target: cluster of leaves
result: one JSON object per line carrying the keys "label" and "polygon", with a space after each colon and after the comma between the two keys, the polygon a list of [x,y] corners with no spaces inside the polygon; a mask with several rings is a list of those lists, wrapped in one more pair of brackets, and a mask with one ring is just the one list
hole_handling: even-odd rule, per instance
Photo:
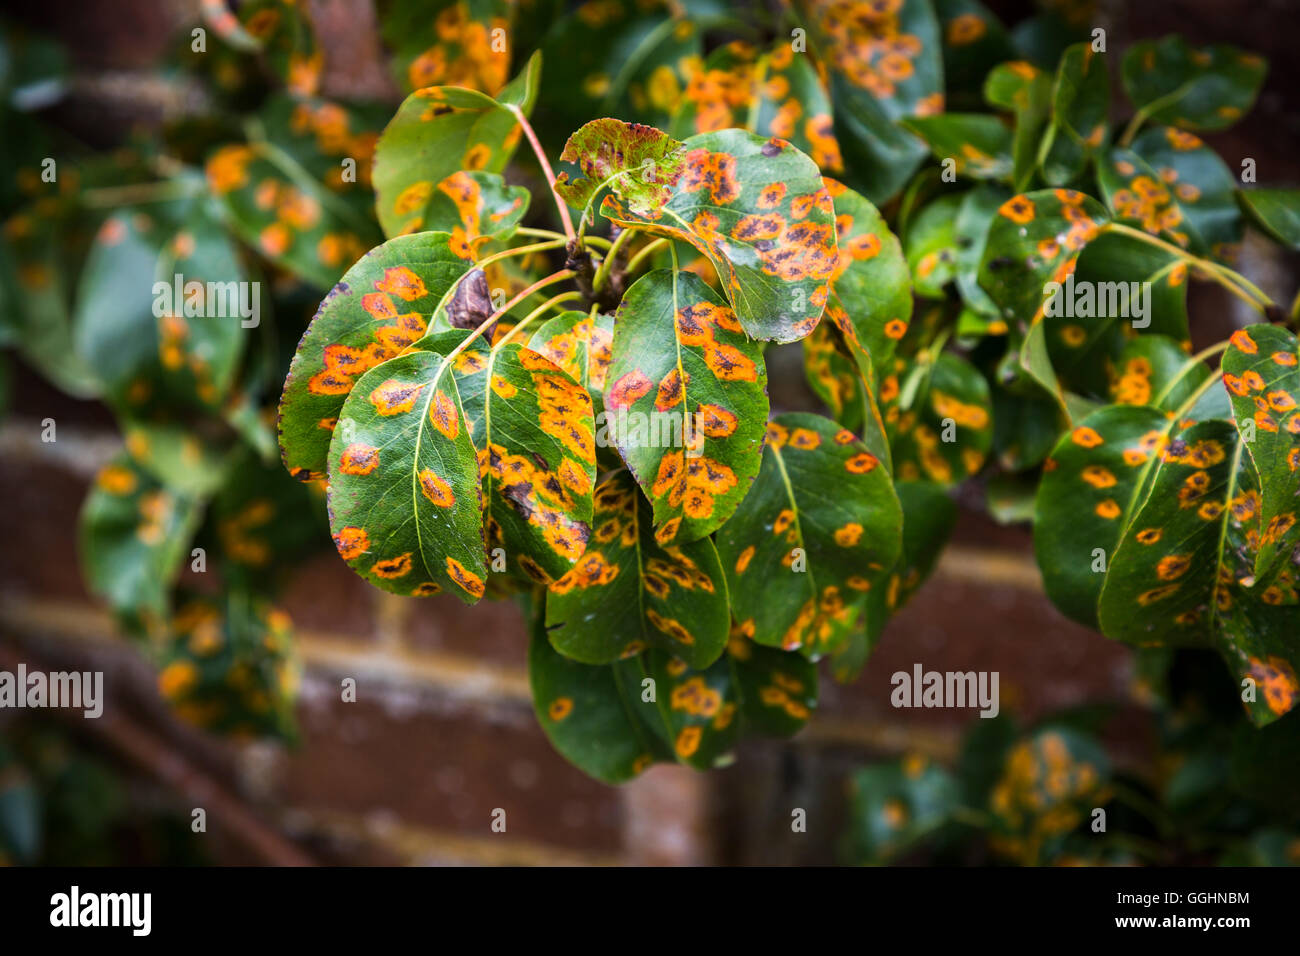
{"label": "cluster of leaves", "polygon": [[[1298,248],[1296,191],[1237,188],[1236,176],[1196,134],[1227,128],[1251,107],[1266,72],[1262,59],[1223,46],[1197,50],[1176,37],[1133,45],[1113,71],[1088,9],[1047,11],[1008,30],[976,0],[817,1],[737,12],[707,1],[382,2],[380,27],[404,101],[396,108],[323,99],[321,54],[302,4],[262,1],[204,10],[223,47],[177,60],[209,81],[217,103],[255,113],[233,126],[223,111],[177,124],[129,162],[87,163],[6,227],[6,328],[28,361],[61,386],[102,397],[122,423],[127,449],[103,474],[84,514],[87,578],[139,632],[155,634],[164,687],[194,720],[254,734],[284,727],[293,675],[282,619],[259,592],[312,544],[313,502],[266,467],[268,406],[281,379],[277,437],[288,474],[327,492],[330,531],[339,554],[365,580],[396,595],[519,598],[534,623],[529,665],[539,719],[559,751],[597,778],[624,781],[657,759],[716,766],[743,731],[791,734],[810,716],[822,656],[841,680],[859,673],[887,622],[928,576],[955,522],[954,488],[977,478],[998,520],[1032,520],[1047,592],[1067,614],[1129,643],[1216,647],[1241,679],[1250,718],[1267,724],[1298,701],[1295,495],[1300,467],[1295,341],[1282,310],[1228,265],[1248,221],[1286,248]],[[277,313],[323,298],[284,373],[278,321],[256,339],[233,326],[152,315],[148,280],[174,275],[267,284]],[[1189,278],[1217,281],[1268,320],[1192,358],[1185,300]],[[1151,291],[1142,322],[1062,315],[1054,287],[1093,289],[1134,282]],[[768,397],[768,355],[794,342],[825,415],[773,409]],[[173,587],[196,534],[220,555],[226,593],[178,600]],[[1122,133],[1110,129],[1112,71],[1121,74],[1133,116]]]}
{"label": "cluster of leaves", "polygon": [[[1019,865],[1300,865],[1300,819],[1293,798],[1297,740],[1294,714],[1263,730],[1257,729],[1232,701],[1233,678],[1213,652],[1162,650],[1140,652],[1133,696],[1142,709],[1096,705],[1054,715],[1022,730],[1008,715],[974,722],[951,769],[918,754],[860,768],[850,776],[848,818],[840,849],[845,862],[868,864],[921,861],[962,865],[997,863]],[[1153,730],[1139,749],[1131,746],[1133,735],[1118,730],[1148,719]]]}

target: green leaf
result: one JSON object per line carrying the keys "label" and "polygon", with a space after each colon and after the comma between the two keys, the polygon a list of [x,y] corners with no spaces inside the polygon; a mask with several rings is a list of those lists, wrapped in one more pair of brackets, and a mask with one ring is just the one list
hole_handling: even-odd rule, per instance
{"label": "green leaf", "polygon": [[[991,224],[999,208],[1013,194],[1006,188],[989,184],[982,184],[964,194],[954,222],[954,239],[956,246],[956,286],[963,300],[970,309],[984,317],[998,316],[997,306],[978,284],[978,276]],[[999,317],[995,320],[1002,325],[990,328],[983,334],[1000,334],[1006,332],[1006,323]]]}
{"label": "green leaf", "polygon": [[[483,497],[487,508],[487,542],[489,549],[504,548],[507,560],[518,565],[534,580],[548,583],[566,574],[583,553],[592,529],[592,496],[596,477],[594,420],[588,392],[547,358],[512,341],[483,350],[472,346],[458,356],[453,366],[463,412],[465,429],[477,450]],[[432,342],[457,342],[457,333],[445,333]]]}
{"label": "green leaf", "polygon": [[294,709],[300,671],[294,655],[291,623],[286,613],[236,590],[221,600],[195,596],[185,601],[170,622],[170,639],[159,655],[158,687],[177,717],[204,730],[243,739],[271,736],[292,739],[296,736]]}
{"label": "green leaf", "polygon": [[746,634],[759,643],[818,654],[835,650],[850,632],[861,608],[863,595],[893,563],[899,553],[902,515],[887,472],[854,435],[819,416],[796,413],[779,416],[770,423],[760,473],[738,511],[718,533],[718,552],[727,574],[733,612]]}
{"label": "green leaf", "polygon": [[279,410],[280,442],[285,468],[304,481],[324,474],[326,458],[336,420],[345,401],[361,374],[398,354],[425,335],[430,318],[471,264],[451,246],[451,237],[444,233],[424,233],[392,239],[373,250],[351,268],[325,298],[301,341],[290,366]]}
{"label": "green leaf", "polygon": [[691,244],[712,262],[722,280],[723,288],[745,332],[756,338],[790,343],[809,333],[820,318],[828,296],[828,283],[838,258],[832,204],[816,166],[808,157],[781,140],[768,140],[736,129],[696,136],[686,141],[685,163],[671,199],[653,219],[636,215],[614,196],[607,196],[600,211],[614,222]]}
{"label": "green leaf", "polygon": [[329,449],[328,496],[331,529],[338,552],[356,572],[376,586],[397,594],[425,596],[446,588],[472,605],[485,591],[484,526],[478,461],[448,355],[465,334],[453,331],[423,343],[422,349],[393,358],[363,374],[342,407]]}
{"label": "green leaf", "polygon": [[232,244],[205,204],[182,203],[122,210],[105,220],[88,255],[79,283],[75,321],[75,348],[103,384],[107,401],[118,411],[138,418],[156,412],[219,411],[231,389],[242,354],[261,315],[261,294],[249,284]]}
{"label": "green leaf", "polygon": [[171,588],[189,554],[190,541],[199,523],[202,503],[190,497],[173,493],[124,454],[120,454],[101,469],[82,507],[78,531],[81,565],[89,590],[106,600],[113,610],[138,623],[146,633],[163,623],[169,614]]}
{"label": "green leaf", "polygon": [[942,353],[926,368],[911,404],[888,419],[895,475],[902,481],[927,480],[948,488],[977,473],[983,465],[992,444],[993,424],[989,386],[983,375],[965,360],[951,353]]}
{"label": "green leaf", "polygon": [[1266,189],[1254,189],[1237,193],[1237,199],[1242,208],[1255,224],[1276,241],[1293,250],[1300,250],[1300,190]]}
{"label": "green leaf", "polygon": [[859,864],[883,864],[916,847],[949,823],[960,802],[960,789],[956,780],[947,770],[922,756],[911,754],[899,760],[857,770],[849,780],[850,818],[847,846],[852,862]]}
{"label": "green leaf", "polygon": [[694,273],[658,270],[641,277],[626,294],[616,320],[604,400],[611,438],[654,507],[654,523],[661,541],[693,541],[712,532],[730,518],[758,471],[768,409],[765,364],[758,345],[746,337],[733,311]]}
{"label": "green leaf", "polygon": [[531,109],[531,89],[540,61],[536,54],[524,71],[497,99],[476,91],[455,86],[432,86],[414,91],[404,101],[375,144],[373,177],[376,213],[387,237],[425,230],[425,211],[439,184],[458,171],[502,173],[523,132],[508,104],[517,105],[526,115]]}
{"label": "green leaf", "polygon": [[598,427],[596,452],[598,467],[602,472],[622,467],[622,460],[608,440],[608,425],[604,410],[603,393],[612,356],[614,318],[612,314],[590,314],[577,311],[565,311],[540,324],[529,339],[529,348],[548,358],[587,390],[592,402],[594,421],[605,429],[603,437]]}
{"label": "green leaf", "polygon": [[536,628],[529,644],[529,679],[536,716],[549,741],[562,756],[588,775],[611,785],[635,778],[655,761],[673,760],[672,751],[640,719],[641,669],[636,659],[603,666],[580,664],[553,650],[541,628]]}
{"label": "green leaf", "polygon": [[957,215],[962,203],[961,195],[952,194],[942,196],[924,206],[910,223],[905,238],[904,249],[913,279],[913,290],[917,296],[942,300],[946,296],[945,287],[956,275],[959,250],[955,229]]}
{"label": "green leaf", "polygon": [[1012,182],[1017,191],[1024,191],[1029,185],[1037,166],[1040,135],[1048,117],[1052,101],[1052,82],[1048,74],[1028,62],[1021,60],[1002,64],[991,71],[985,81],[984,91],[985,99],[992,105],[1012,111],[1015,116],[1015,129],[1012,148],[1014,170]]}
{"label": "green leaf", "polygon": [[1081,174],[1094,154],[1106,141],[1108,135],[1109,77],[1103,56],[1097,56],[1088,41],[1068,47],[1059,64],[1052,93],[1051,121],[1046,134],[1046,141],[1040,148],[1042,176],[1050,186],[1065,185]]}
{"label": "green leaf", "polygon": [[562,171],[557,178],[555,190],[574,208],[583,210],[602,189],[608,189],[623,202],[631,215],[649,219],[658,218],[664,205],[670,200],[683,170],[685,154],[681,143],[654,127],[605,118],[591,121],[571,135],[560,157],[560,162],[576,165],[581,173],[580,178],[570,179],[568,172]]}
{"label": "green leaf", "polygon": [[975,108],[980,105],[978,91],[989,71],[1002,62],[1014,59],[1015,54],[1003,25],[985,5],[974,0],[935,0],[934,7],[940,23],[940,30],[943,41],[943,74],[949,107],[957,109]]}
{"label": "green leaf", "polygon": [[903,127],[919,135],[926,141],[935,157],[945,164],[952,159],[954,172],[962,176],[980,180],[1010,180],[1013,171],[1012,148],[1012,131],[996,116],[976,113],[946,113],[937,116],[909,118],[902,122]]}
{"label": "green leaf", "polygon": [[550,585],[546,605],[547,635],[553,647],[567,657],[586,664],[608,664],[654,647],[672,654],[696,668],[708,667],[723,653],[730,627],[726,582],[712,541],[707,538],[677,546],[660,544],[655,538],[648,505],[624,470],[606,479],[596,491],[594,527],[586,551],[573,569]]}
{"label": "green leaf", "polygon": [[1170,127],[1152,127],[1141,134],[1132,144],[1133,149],[1172,191],[1189,225],[1203,240],[1211,253],[1223,259],[1228,247],[1241,242],[1243,230],[1242,216],[1235,200],[1237,180],[1218,154],[1193,134]]}
{"label": "green leaf", "polygon": [[1112,364],[1110,394],[1111,400],[1120,405],[1150,405],[1172,412],[1189,399],[1212,373],[1203,363],[1189,360],[1186,349],[1187,345],[1164,335],[1145,334],[1127,342]]}
{"label": "green leaf", "polygon": [[1082,394],[1107,395],[1111,368],[1134,330],[1142,338],[1157,335],[1166,336],[1181,345],[1190,345],[1187,312],[1188,269],[1179,257],[1153,245],[1123,234],[1103,232],[1081,252],[1072,278],[1067,277],[1058,300],[1041,322],[1052,366],[1064,385]]}
{"label": "green leaf", "polygon": [[1130,99],[1147,120],[1193,130],[1216,131],[1230,127],[1252,107],[1267,70],[1267,62],[1261,57],[1224,44],[1195,49],[1180,36],[1172,35],[1157,41],[1144,41],[1133,44],[1125,53],[1122,66],[1123,83]]}
{"label": "green leaf", "polygon": [[705,670],[694,670],[666,653],[650,650],[637,657],[603,666],[585,665],[569,660],[552,649],[543,634],[535,632],[530,645],[529,668],[535,708],[543,730],[560,753],[586,773],[613,784],[635,777],[653,762],[674,760],[700,770],[710,769],[727,758],[741,731],[739,688],[730,657],[723,657]]}
{"label": "green leaf", "polygon": [[1223,376],[1241,438],[1260,479],[1260,540],[1253,573],[1262,578],[1276,559],[1286,556],[1292,559],[1300,543],[1300,524],[1296,517],[1296,498],[1300,493],[1300,411],[1296,396],[1300,394],[1300,341],[1284,327],[1258,324],[1234,332],[1222,361]]}
{"label": "green leaf", "polygon": [[61,390],[78,398],[97,397],[102,389],[92,365],[84,360],[74,345],[73,288],[82,263],[78,254],[83,243],[77,241],[77,224],[72,204],[58,204],[53,209],[42,206],[39,215],[35,207],[19,212],[6,221],[0,244],[0,338],[13,341],[25,360]]}

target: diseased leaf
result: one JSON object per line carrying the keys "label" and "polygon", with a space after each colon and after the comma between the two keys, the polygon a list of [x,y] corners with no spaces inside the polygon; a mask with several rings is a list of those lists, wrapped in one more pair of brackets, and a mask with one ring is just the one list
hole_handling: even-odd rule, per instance
{"label": "diseased leaf", "polygon": [[1099,629],[1097,606],[1108,567],[1124,531],[1123,513],[1141,494],[1153,464],[1153,454],[1170,426],[1162,410],[1144,405],[1106,407],[1087,417],[1057,444],[1043,472],[1036,501],[1034,539],[1037,560],[1048,596],[1061,612],[1090,628]]}
{"label": "diseased leaf", "polygon": [[755,338],[789,343],[809,333],[820,318],[828,296],[828,282],[838,258],[832,204],[816,167],[809,158],[783,141],[765,139],[736,129],[696,136],[686,141],[685,163],[671,199],[654,218],[639,216],[613,196],[606,196],[601,212],[622,226],[637,226],[648,232],[689,243],[706,256],[718,272],[724,290],[744,330]]}
{"label": "diseased leaf", "polygon": [[362,374],[342,406],[330,445],[328,463],[330,524],[336,548],[353,570],[379,588],[399,594],[425,596],[446,588],[471,605],[484,595],[485,579],[483,502],[477,458],[448,355],[465,334],[453,331],[423,343],[421,349],[390,360]]}
{"label": "diseased leaf", "polygon": [[1092,737],[1067,726],[1048,726],[1041,728],[1019,740],[1005,754],[1001,774],[990,793],[988,808],[993,818],[992,848],[999,854],[1014,859],[1022,865],[1036,865],[1060,853],[1061,841],[1088,819],[1093,809],[1109,802],[1110,763],[1103,747]]}
{"label": "diseased leaf", "polygon": [[425,335],[431,316],[471,263],[457,254],[447,233],[424,233],[393,239],[372,250],[346,273],[324,300],[300,342],[289,369],[279,410],[279,431],[283,463],[292,475],[306,481],[324,474],[326,458],[335,424],[345,401],[361,374],[398,354]]}
{"label": "diseased leaf", "polygon": [[1300,493],[1300,410],[1296,396],[1300,394],[1300,340],[1285,328],[1260,323],[1234,332],[1222,361],[1223,378],[1243,443],[1260,479],[1259,543],[1253,573],[1262,579],[1276,560],[1286,558],[1293,566],[1300,549],[1300,523],[1296,518],[1297,498]]}
{"label": "diseased leaf", "polygon": [[612,440],[654,507],[654,522],[660,541],[692,541],[711,533],[730,517],[758,472],[768,407],[765,363],[757,344],[746,337],[735,314],[704,282],[692,273],[657,270],[642,277],[627,292],[616,319],[604,400]]}
{"label": "diseased leaf", "polygon": [[792,736],[805,726],[817,704],[818,694],[818,678],[816,664],[800,654],[763,646],[748,639],[734,627],[727,649],[740,688],[742,728],[765,736]]}
{"label": "diseased leaf", "polygon": [[1094,153],[1103,146],[1108,135],[1109,79],[1104,56],[1098,56],[1088,41],[1069,47],[1061,58],[1052,92],[1051,118],[1044,145],[1040,148],[1042,175],[1049,186],[1065,186],[1081,174]]}
{"label": "diseased leaf", "polygon": [[960,786],[948,771],[918,754],[911,754],[895,762],[858,769],[848,782],[851,804],[847,851],[853,863],[860,864],[884,864],[919,845],[949,823],[960,802]]}
{"label": "diseased leaf", "polygon": [[1004,319],[1023,335],[1018,354],[1019,365],[1063,405],[1063,396],[1048,356],[1043,322],[1046,304],[1053,294],[1049,283],[1062,284],[1073,271],[1081,250],[1098,235],[1108,219],[1101,205],[1077,190],[1042,190],[1013,197],[1002,205],[991,223],[979,275],[979,284],[999,308]]}
{"label": "diseased leaf", "polygon": [[534,707],[541,727],[557,751],[586,774],[611,785],[636,777],[653,763],[673,759],[672,752],[639,718],[641,669],[635,659],[602,666],[582,664],[565,657],[551,647],[542,628],[536,627],[529,646],[529,678]]}
{"label": "diseased leaf", "polygon": [[978,473],[992,445],[993,429],[989,388],[986,380],[974,367],[957,355],[942,352],[924,373],[911,404],[905,408],[891,408],[885,422],[890,434],[895,476],[902,481],[926,480],[948,487]]}
{"label": "diseased leaf", "polygon": [[807,0],[797,5],[829,72],[829,91],[834,113],[834,132],[843,157],[845,182],[878,205],[887,202],[906,183],[925,156],[924,145],[896,124],[905,116],[932,116],[944,111],[943,66],[939,25],[929,0],[906,0],[854,16],[855,6],[842,0]]}
{"label": "diseased leaf", "polygon": [[476,260],[481,257],[482,247],[493,240],[506,240],[510,238],[529,208],[531,194],[523,187],[506,185],[500,176],[494,173],[457,171],[443,180],[432,193],[421,214],[424,230],[445,231],[451,235],[451,248],[462,258]]}
{"label": "diseased leaf", "polygon": [[887,473],[852,433],[817,415],[785,413],[770,422],[760,473],[736,514],[717,534],[719,555],[727,574],[732,607],[743,633],[761,644],[802,650],[811,655],[833,651],[845,640],[861,609],[862,597],[895,561],[900,548],[901,513]]}
{"label": "diseased leaf", "polygon": [[1098,179],[1105,200],[1117,220],[1128,221],[1154,235],[1161,235],[1181,247],[1195,251],[1205,251],[1205,241],[1194,228],[1171,189],[1134,150],[1116,147],[1098,165]]}
{"label": "diseased leaf", "polygon": [[1255,224],[1276,241],[1293,250],[1300,250],[1300,190],[1268,189],[1251,189],[1237,192],[1237,199],[1242,208]]}
{"label": "diseased leaf", "polygon": [[517,105],[526,116],[531,111],[540,59],[536,53],[524,70],[497,97],[455,86],[431,86],[419,89],[406,98],[381,135],[374,149],[375,209],[386,236],[392,237],[425,229],[426,209],[439,184],[459,171],[499,173],[505,168],[523,132],[507,104]]}
{"label": "diseased leaf", "polygon": [[1242,217],[1235,200],[1237,180],[1219,156],[1195,135],[1172,127],[1152,127],[1141,134],[1132,144],[1132,148],[1172,191],[1191,229],[1203,239],[1209,251],[1217,257],[1224,258],[1230,247],[1241,241],[1243,232]]}
{"label": "diseased leaf", "polygon": [[107,401],[120,413],[139,418],[155,412],[210,411],[220,409],[232,386],[251,328],[260,321],[260,295],[247,284],[245,273],[227,236],[203,204],[184,203],[119,211],[103,222],[80,277],[75,324],[75,347],[103,384]]}
{"label": "diseased leaf", "polygon": [[239,236],[271,261],[291,271],[317,287],[328,290],[346,267],[382,239],[371,214],[371,165],[381,113],[375,108],[346,108],[329,100],[273,98],[261,113],[251,142],[226,144],[209,155],[205,169],[209,189]]}
{"label": "diseased leaf", "polygon": [[[477,451],[483,498],[487,508],[487,541],[489,549],[503,548],[508,561],[521,567],[531,579],[547,583],[566,574],[583,553],[592,529],[592,495],[596,479],[594,425],[591,402],[586,390],[548,359],[512,341],[487,349],[474,342],[454,360],[453,368],[464,416],[464,427]],[[456,333],[445,333],[433,342],[456,342]]]}
{"label": "diseased leaf", "polygon": [[1267,70],[1267,62],[1261,57],[1224,44],[1198,48],[1190,46],[1182,36],[1172,35],[1157,41],[1142,41],[1134,44],[1126,51],[1122,66],[1123,83],[1130,99],[1147,120],[1191,130],[1218,131],[1230,127],[1252,107]]}
{"label": "diseased leaf", "polygon": [[158,689],[177,717],[204,730],[243,739],[258,737],[278,737],[292,740],[296,735],[294,708],[299,680],[299,667],[293,653],[293,637],[288,614],[236,590],[221,600],[193,595],[183,602],[170,623],[170,641],[159,654]]}
{"label": "diseased leaf", "polygon": [[583,210],[601,190],[608,189],[624,203],[632,216],[657,219],[663,207],[672,197],[673,191],[682,173],[685,156],[681,143],[654,127],[605,118],[591,121],[571,135],[560,157],[561,162],[576,165],[582,176],[572,180],[565,170],[557,176],[556,191],[574,208]]}
{"label": "diseased leaf", "polygon": [[786,140],[805,153],[824,171],[838,174],[844,169],[840,148],[833,127],[831,102],[817,69],[809,56],[796,53],[788,39],[779,39],[770,51],[761,58],[755,72],[754,100],[750,108],[748,128],[757,134]]}
{"label": "diseased leaf", "polygon": [[634,658],[601,667],[573,662],[554,651],[541,633],[535,633],[530,646],[530,677],[538,720],[558,751],[584,771],[610,783],[622,782],[639,774],[653,762],[674,760],[700,770],[709,769],[727,757],[741,730],[739,689],[730,657],[723,657],[707,669],[697,670],[663,652],[649,650]]}
{"label": "diseased leaf", "polygon": [[868,591],[866,606],[861,616],[861,626],[832,658],[832,670],[836,680],[845,683],[857,678],[892,616],[903,608],[932,572],[951,535],[957,519],[957,505],[939,484],[899,480],[894,487],[902,509],[903,520],[901,552],[888,575]]}
{"label": "diseased leaf", "polygon": [[727,640],[730,621],[725,578],[712,542],[707,538],[680,545],[661,545],[655,538],[648,506],[625,471],[618,471],[596,490],[594,529],[585,554],[573,569],[549,586],[546,613],[547,636],[557,651],[572,659],[588,664],[608,664],[654,647],[674,655],[693,667],[709,667],[721,654]]}
{"label": "diseased leaf", "polygon": [[397,1],[386,4],[380,32],[394,54],[391,63],[392,73],[406,92],[441,85],[465,87],[494,96],[506,85],[510,57],[494,46],[495,30],[505,35],[510,29],[514,5],[506,0],[440,0],[434,3]]}
{"label": "diseased leaf", "polygon": [[[865,198],[832,179],[823,178],[834,205],[838,250],[837,262],[831,276],[830,298],[825,312],[842,337],[873,397],[879,397],[879,370],[889,368],[898,341],[906,334],[913,307],[909,268],[897,238],[890,231],[879,211]],[[884,433],[878,410],[864,408],[865,432]],[[863,435],[870,449],[888,462],[887,453],[873,446],[868,435]]]}
{"label": "diseased leaf", "polygon": [[189,552],[190,541],[200,519],[200,501],[173,493],[122,453],[101,469],[82,507],[78,532],[82,572],[91,591],[106,600],[113,610],[148,634],[163,624],[169,615],[171,589]]}

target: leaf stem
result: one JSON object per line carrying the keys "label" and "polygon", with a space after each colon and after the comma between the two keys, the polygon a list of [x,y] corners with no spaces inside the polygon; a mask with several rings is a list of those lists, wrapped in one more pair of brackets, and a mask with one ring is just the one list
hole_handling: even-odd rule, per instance
{"label": "leaf stem", "polygon": [[159,182],[100,188],[86,190],[82,195],[80,202],[90,208],[105,208],[144,203],[172,201],[198,195],[202,190],[196,182],[180,180],[168,180]]}
{"label": "leaf stem", "polygon": [[504,259],[519,256],[525,256],[535,252],[540,252],[562,247],[568,242],[563,236],[557,236],[555,239],[530,245],[514,247],[497,252],[478,261],[473,265],[477,268],[482,269],[491,264]]}
{"label": "leaf stem", "polygon": [[549,186],[564,228],[564,233],[570,242],[576,241],[576,236],[567,205],[556,190],[556,177],[535,132],[519,107],[510,103],[507,108],[514,114],[533,150]]}
{"label": "leaf stem", "polygon": [[1118,222],[1111,222],[1105,230],[1134,238],[1170,253],[1222,286],[1261,313],[1266,314],[1268,309],[1275,306],[1271,299],[1246,278],[1235,271],[1191,254],[1177,246],[1149,233]]}
{"label": "leaf stem", "polygon": [[636,231],[631,228],[624,228],[612,243],[600,265],[593,279],[593,290],[599,291],[611,272],[617,255],[623,246]]}
{"label": "leaf stem", "polygon": [[648,244],[636,253],[629,262],[627,266],[627,272],[632,273],[640,264],[644,259],[665,246],[670,240],[663,238],[658,238]]}

